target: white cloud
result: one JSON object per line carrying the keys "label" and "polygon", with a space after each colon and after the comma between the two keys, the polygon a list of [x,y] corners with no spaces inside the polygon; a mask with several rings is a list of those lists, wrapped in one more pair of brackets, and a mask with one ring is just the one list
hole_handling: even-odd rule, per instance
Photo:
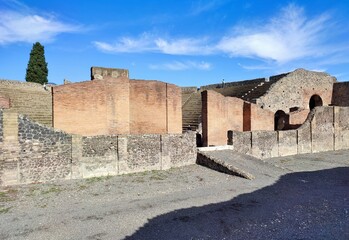
{"label": "white cloud", "polygon": [[209,70],[213,67],[212,66],[210,63],[202,61],[201,62],[189,61],[173,61],[173,62],[161,64],[157,65],[155,64],[148,66],[152,69],[157,70],[165,70],[180,71],[192,69],[203,70]]}
{"label": "white cloud", "polygon": [[260,25],[251,27],[235,26],[235,33],[228,36],[223,37],[217,45],[217,48],[233,57],[237,56],[257,58],[267,60],[272,60],[281,64],[301,58],[319,56],[329,53],[329,49],[325,44],[326,38],[326,34],[330,29],[330,16],[325,14],[309,19],[305,15],[303,9],[292,4],[284,8],[279,15],[271,19],[264,25]]}
{"label": "white cloud", "polygon": [[144,33],[142,35],[136,38],[122,37],[114,43],[109,43],[97,41],[92,43],[100,50],[105,52],[114,53],[149,52],[156,52],[173,55],[201,55],[210,54],[212,50],[211,46],[206,45],[206,38],[200,38],[196,39],[192,38],[184,38],[180,39],[168,40],[150,34]]}
{"label": "white cloud", "polygon": [[52,41],[58,34],[77,31],[79,27],[59,21],[54,17],[50,15],[45,17],[36,14],[23,12],[23,13],[15,11],[9,10],[0,11],[0,44],[7,44],[17,42],[27,42],[32,43],[37,41],[44,42]]}

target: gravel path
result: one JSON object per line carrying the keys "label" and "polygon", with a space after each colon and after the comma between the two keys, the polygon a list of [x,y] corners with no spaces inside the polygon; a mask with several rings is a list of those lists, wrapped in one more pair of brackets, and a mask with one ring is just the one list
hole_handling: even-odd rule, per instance
{"label": "gravel path", "polygon": [[50,184],[35,184],[0,188],[0,239],[214,239],[349,239],[349,151],[340,151],[269,159],[270,171],[255,172],[256,180],[249,180],[216,172],[201,166],[196,165],[164,171],[155,171],[128,175],[59,182]]}

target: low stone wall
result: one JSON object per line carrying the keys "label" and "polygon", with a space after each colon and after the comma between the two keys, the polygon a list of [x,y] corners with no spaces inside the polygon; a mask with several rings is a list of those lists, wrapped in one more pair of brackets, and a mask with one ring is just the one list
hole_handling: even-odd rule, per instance
{"label": "low stone wall", "polygon": [[296,130],[280,131],[260,131],[244,132],[228,131],[228,143],[234,146],[235,151],[263,159],[274,157],[327,151],[349,149],[349,107],[316,107],[308,116],[308,118],[302,126]]}
{"label": "low stone wall", "polygon": [[[0,185],[7,185],[53,181],[55,180],[74,179],[123,174],[153,170],[161,170],[196,163],[196,132],[189,132],[182,134],[169,134],[121,135],[84,137],[79,135],[71,135],[31,121],[26,117],[4,110],[6,114],[0,111],[0,134],[6,131],[6,138],[0,137]],[[1,124],[4,120],[7,124]]]}

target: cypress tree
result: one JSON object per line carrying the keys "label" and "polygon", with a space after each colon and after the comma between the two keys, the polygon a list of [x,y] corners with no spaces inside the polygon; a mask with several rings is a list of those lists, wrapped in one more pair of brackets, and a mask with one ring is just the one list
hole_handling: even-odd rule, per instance
{"label": "cypress tree", "polygon": [[44,47],[38,42],[36,42],[33,46],[32,51],[31,49],[30,57],[26,71],[26,81],[29,82],[34,82],[38,83],[43,84],[48,82],[47,75],[48,77],[48,70],[46,60],[45,62]]}

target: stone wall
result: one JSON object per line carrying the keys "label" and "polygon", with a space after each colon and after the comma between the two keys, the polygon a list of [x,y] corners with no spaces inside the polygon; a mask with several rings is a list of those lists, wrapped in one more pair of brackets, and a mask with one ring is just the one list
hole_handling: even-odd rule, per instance
{"label": "stone wall", "polygon": [[202,91],[202,100],[203,146],[222,145],[227,145],[227,130],[243,131],[266,130],[273,130],[274,126],[274,114],[268,110],[262,109],[255,104],[247,102],[245,102],[241,99],[233,97],[226,97],[221,94],[211,90]]}
{"label": "stone wall", "polygon": [[349,106],[349,82],[337,82],[333,85],[332,104],[332,105],[339,106]]}
{"label": "stone wall", "polygon": [[289,113],[291,108],[297,107],[300,109],[309,109],[309,104],[310,98],[314,95],[319,95],[321,98],[324,106],[327,106],[331,104],[332,98],[333,85],[336,81],[335,78],[325,73],[310,71],[302,69],[297,69],[284,77],[272,85],[266,94],[259,98],[256,103],[259,107],[263,107],[264,109],[268,109],[274,113],[279,110],[283,110],[285,113]]}
{"label": "stone wall", "polygon": [[52,99],[50,86],[45,90],[41,84],[36,83],[15,81],[4,80],[0,80],[0,101],[2,104],[0,103],[1,108],[6,108],[11,107],[12,110],[17,112],[28,116],[35,121],[39,123],[44,124],[48,126],[52,126]]}
{"label": "stone wall", "polygon": [[23,183],[44,182],[59,179],[69,179],[71,172],[71,136],[63,132],[52,129],[31,121],[27,118],[23,116],[19,116],[18,137],[20,149],[18,165],[19,175],[19,182]]}
{"label": "stone wall", "polygon": [[304,124],[296,130],[278,131],[262,131],[244,132],[228,131],[228,143],[234,146],[234,150],[241,153],[248,154],[263,159],[273,157],[292,155],[298,154],[311,153],[336,150],[349,149],[349,124],[348,120],[349,116],[349,107],[317,107],[312,110]]}
{"label": "stone wall", "polygon": [[99,79],[100,80],[106,78],[112,77],[113,78],[124,77],[129,78],[129,71],[126,69],[109,68],[99,67],[91,67],[91,80]]}
{"label": "stone wall", "polygon": [[9,110],[0,111],[0,129],[0,133],[4,136],[0,142],[0,185],[7,185],[42,182],[67,179],[73,179],[122,174],[144,171],[166,169],[196,163],[196,132],[188,132],[184,134],[162,134],[125,135],[91,136],[71,135],[31,121],[26,117]]}

